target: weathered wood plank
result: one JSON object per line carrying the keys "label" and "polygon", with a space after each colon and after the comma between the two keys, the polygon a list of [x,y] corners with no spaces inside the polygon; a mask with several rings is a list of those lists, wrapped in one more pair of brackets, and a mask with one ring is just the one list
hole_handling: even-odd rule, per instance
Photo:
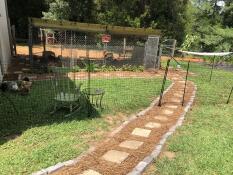
{"label": "weathered wood plank", "polygon": [[120,35],[134,35],[139,36],[156,35],[160,35],[161,33],[161,31],[156,29],[157,30],[150,28],[142,28],[126,27],[107,25],[96,24],[84,23],[75,22],[60,20],[52,20],[35,18],[31,18],[29,19],[31,23],[34,27],[36,27],[47,28],[65,30],[73,30],[85,32],[98,33],[98,32],[102,33],[106,33]]}

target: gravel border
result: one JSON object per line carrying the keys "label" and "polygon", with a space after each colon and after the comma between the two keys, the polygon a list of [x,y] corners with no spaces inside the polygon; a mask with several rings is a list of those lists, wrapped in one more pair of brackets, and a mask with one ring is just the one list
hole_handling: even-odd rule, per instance
{"label": "gravel border", "polygon": [[164,134],[158,144],[156,144],[154,149],[149,156],[145,157],[143,161],[139,162],[131,172],[126,175],[138,175],[142,174],[145,170],[152,162],[154,160],[158,157],[161,152],[163,147],[169,136],[170,136],[174,133],[176,129],[182,125],[185,118],[186,113],[188,112],[192,105],[196,96],[197,87],[198,86],[194,85],[195,88],[190,99],[190,100],[184,109],[184,111],[180,116],[176,124],[170,128],[166,134]]}
{"label": "gravel border", "polygon": [[[63,162],[60,162],[53,166],[47,167],[49,168],[42,169],[39,171],[32,173],[32,175],[46,175],[52,173],[53,173],[66,166],[71,166],[77,164],[82,158],[91,153],[94,151],[95,151],[96,147],[92,146],[94,147],[91,147],[85,152],[81,154],[81,155],[74,159]],[[103,141],[103,143],[108,142],[111,138],[112,137],[118,133],[131,122],[135,120],[137,118],[142,116],[147,112],[153,108],[158,102],[159,101],[159,97],[157,97],[150,105],[150,106],[136,114],[131,116],[131,117],[118,127],[111,132],[106,140]],[[172,84],[164,91],[164,95],[172,88],[175,83],[173,81]],[[144,162],[145,158],[144,160],[141,162]],[[153,160],[152,158],[151,162]],[[139,165],[141,163],[140,161]]]}

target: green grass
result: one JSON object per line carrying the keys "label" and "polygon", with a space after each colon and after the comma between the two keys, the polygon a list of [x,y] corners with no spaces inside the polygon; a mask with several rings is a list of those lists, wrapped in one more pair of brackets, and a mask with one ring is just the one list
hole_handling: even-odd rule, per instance
{"label": "green grass", "polygon": [[[175,159],[171,160],[164,158],[159,159],[153,166],[155,166],[157,170],[153,174],[170,175],[181,175],[185,174],[194,175],[205,175],[216,174],[220,175],[233,174],[233,106],[233,97],[231,103],[227,105],[226,102],[231,88],[233,84],[233,72],[229,72],[222,70],[214,70],[212,82],[209,82],[209,78],[210,72],[209,68],[192,63],[191,66],[191,71],[197,74],[198,76],[188,78],[193,81],[194,81],[198,88],[196,100],[192,110],[188,112],[186,119],[184,124],[169,141],[167,145],[168,146],[168,150],[176,153]],[[182,63],[183,67],[186,67],[186,63]]]}
{"label": "green grass", "polygon": [[[126,79],[100,79],[91,81],[91,86],[96,87],[103,88],[106,92],[103,100],[105,109],[88,118],[86,111],[81,111],[76,115],[69,117],[64,117],[65,112],[61,111],[55,115],[47,115],[53,109],[51,85],[49,81],[38,81],[33,84],[33,88],[28,96],[21,96],[14,94],[7,94],[14,102],[20,114],[16,115],[7,100],[1,97],[0,102],[0,159],[0,174],[27,174],[55,164],[59,162],[71,159],[79,155],[88,148],[90,142],[96,141],[102,138],[104,133],[111,128],[104,117],[109,114],[113,115],[119,113],[130,113],[135,112],[149,105],[153,98],[158,95],[161,85],[161,79],[124,78]],[[9,139],[9,135],[12,137],[15,133],[19,136],[14,139]],[[86,87],[86,82],[84,81],[83,89]]]}

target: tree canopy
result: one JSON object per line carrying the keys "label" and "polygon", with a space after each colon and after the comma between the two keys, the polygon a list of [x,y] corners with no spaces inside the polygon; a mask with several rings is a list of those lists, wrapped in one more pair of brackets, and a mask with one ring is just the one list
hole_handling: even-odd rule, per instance
{"label": "tree canopy", "polygon": [[201,51],[233,51],[233,30],[232,26],[233,20],[233,2],[230,0],[221,1],[213,0],[206,1],[204,0],[192,0],[192,7],[191,16],[193,16],[192,24],[189,31],[183,44],[183,49],[191,49]]}
{"label": "tree canopy", "polygon": [[16,24],[17,37],[26,38],[27,36],[27,27],[28,17],[42,17],[48,19],[61,19],[80,22],[85,22],[135,27],[147,27],[159,29],[163,30],[163,36],[170,38],[174,38],[178,40],[178,44],[182,46],[184,49],[188,49],[202,51],[227,51],[232,50],[233,43],[233,4],[232,0],[165,0],[8,0],[9,12],[12,24]]}

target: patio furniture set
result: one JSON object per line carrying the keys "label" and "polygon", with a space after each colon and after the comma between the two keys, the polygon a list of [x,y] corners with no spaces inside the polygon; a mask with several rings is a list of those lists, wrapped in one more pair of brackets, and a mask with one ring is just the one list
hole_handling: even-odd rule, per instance
{"label": "patio furniture set", "polygon": [[65,115],[67,117],[77,112],[82,108],[91,109],[95,107],[102,109],[103,108],[102,104],[102,100],[105,93],[104,89],[98,88],[92,88],[88,87],[81,90],[82,82],[78,82],[75,76],[69,76],[67,72],[73,69],[69,69],[61,67],[54,67],[51,69],[54,74],[51,79],[52,86],[54,93],[54,99],[53,97],[54,105],[54,110],[50,113],[53,114],[57,111],[62,108],[65,108],[69,110],[69,114]]}

